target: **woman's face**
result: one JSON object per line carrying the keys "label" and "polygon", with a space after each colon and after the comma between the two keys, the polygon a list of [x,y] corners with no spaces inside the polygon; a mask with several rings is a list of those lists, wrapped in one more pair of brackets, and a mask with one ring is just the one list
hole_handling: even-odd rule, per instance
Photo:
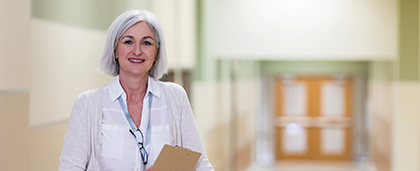
{"label": "woman's face", "polygon": [[129,75],[137,75],[141,76],[145,74],[147,75],[155,60],[156,48],[156,40],[153,33],[149,27],[145,22],[139,22],[128,29],[121,37],[118,42],[116,50],[116,59],[117,57],[120,65],[120,75],[124,74]]}

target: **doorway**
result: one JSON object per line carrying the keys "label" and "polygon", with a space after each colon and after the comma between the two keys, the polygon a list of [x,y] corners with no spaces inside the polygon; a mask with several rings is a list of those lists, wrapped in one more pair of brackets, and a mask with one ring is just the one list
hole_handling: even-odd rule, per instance
{"label": "doorway", "polygon": [[275,95],[275,148],[277,160],[348,160],[352,160],[352,123],[353,81],[351,77],[342,75],[340,76],[285,76],[276,78],[274,83]]}

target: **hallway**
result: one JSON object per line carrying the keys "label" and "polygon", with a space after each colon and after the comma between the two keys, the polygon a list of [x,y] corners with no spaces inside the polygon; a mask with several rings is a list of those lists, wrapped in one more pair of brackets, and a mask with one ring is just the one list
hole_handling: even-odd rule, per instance
{"label": "hallway", "polygon": [[206,154],[215,171],[420,171],[420,0],[303,0],[299,1],[287,0],[124,0],[112,1],[0,0],[0,63],[0,170],[57,171],[65,133],[68,126],[74,103],[79,94],[87,90],[97,88],[116,79],[101,74],[95,70],[103,53],[108,28],[114,19],[123,12],[134,9],[146,9],[157,15],[163,27],[167,49],[168,74],[164,81],[175,82],[185,88]]}
{"label": "hallway", "polygon": [[329,161],[296,161],[290,160],[292,161],[282,161],[272,166],[259,166],[259,165],[255,163],[250,166],[246,171],[376,171],[376,169],[369,163],[355,163],[340,161],[331,162]]}

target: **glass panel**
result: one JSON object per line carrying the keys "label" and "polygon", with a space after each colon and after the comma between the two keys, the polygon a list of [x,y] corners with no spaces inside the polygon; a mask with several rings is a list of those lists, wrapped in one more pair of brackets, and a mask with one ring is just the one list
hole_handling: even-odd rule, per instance
{"label": "glass panel", "polygon": [[303,128],[300,124],[292,123],[291,123],[283,130],[282,135],[283,142],[282,143],[282,148],[284,152],[284,153],[291,154],[306,154],[307,150],[307,130]]}
{"label": "glass panel", "polygon": [[345,98],[343,85],[330,82],[326,82],[328,83],[323,83],[321,87],[321,115],[343,116],[345,114],[344,109],[344,98]]}
{"label": "glass panel", "polygon": [[323,128],[321,131],[321,153],[323,154],[327,154],[340,155],[344,153],[345,147],[345,130],[341,128]]}
{"label": "glass panel", "polygon": [[307,89],[305,84],[303,83],[287,83],[289,84],[284,84],[282,89],[283,91],[283,100],[284,104],[283,111],[284,115],[294,115],[301,116],[306,115],[307,107]]}

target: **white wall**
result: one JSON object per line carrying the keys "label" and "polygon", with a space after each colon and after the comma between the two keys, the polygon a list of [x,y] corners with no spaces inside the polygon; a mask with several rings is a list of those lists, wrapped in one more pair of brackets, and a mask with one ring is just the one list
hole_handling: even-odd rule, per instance
{"label": "white wall", "polygon": [[30,48],[30,15],[30,1],[28,0],[21,1],[7,0],[0,0],[0,91],[4,91],[27,90],[29,86]]}
{"label": "white wall", "polygon": [[29,163],[30,158],[29,155],[31,148],[27,145],[30,137],[28,126],[29,83],[30,51],[30,0],[22,0],[18,1],[12,0],[0,0],[0,170],[30,170]]}
{"label": "white wall", "polygon": [[152,0],[151,3],[151,11],[157,15],[163,26],[164,36],[166,40],[167,46],[168,63],[168,67],[172,69],[182,68],[191,69],[195,66],[196,50],[196,27],[195,0]]}
{"label": "white wall", "polygon": [[[232,61],[226,60],[219,63],[218,71],[220,75],[218,80],[195,81],[192,86],[192,106],[197,124],[200,131],[200,135],[209,158],[215,170],[231,170],[235,167],[239,170],[247,166],[254,157],[256,123],[255,119],[258,114],[258,93],[259,86],[258,79],[259,69],[257,64],[251,61]],[[231,78],[232,74],[236,78]]]}
{"label": "white wall", "polygon": [[397,0],[294,0],[208,0],[206,8],[212,16],[210,20],[205,21],[212,33],[211,45],[205,44],[213,48],[217,57],[261,59],[296,60],[361,60],[394,59],[397,55],[397,41],[398,21]]}
{"label": "white wall", "polygon": [[86,29],[59,24],[50,21],[37,19],[32,19],[31,24],[31,49],[30,106],[30,126],[35,126],[68,120],[70,116],[72,104],[76,99],[77,95],[86,90],[96,88],[112,80],[114,78],[104,76],[96,71],[98,61],[101,58],[105,41],[105,31]]}
{"label": "white wall", "polygon": [[419,81],[401,81],[398,83],[396,83],[396,107],[395,113],[391,119],[394,120],[393,131],[393,148],[392,152],[393,158],[393,171],[406,170],[420,170],[420,162],[419,164],[420,156],[420,144],[420,128],[419,124],[420,116],[420,108],[419,104],[420,100],[420,85]]}

